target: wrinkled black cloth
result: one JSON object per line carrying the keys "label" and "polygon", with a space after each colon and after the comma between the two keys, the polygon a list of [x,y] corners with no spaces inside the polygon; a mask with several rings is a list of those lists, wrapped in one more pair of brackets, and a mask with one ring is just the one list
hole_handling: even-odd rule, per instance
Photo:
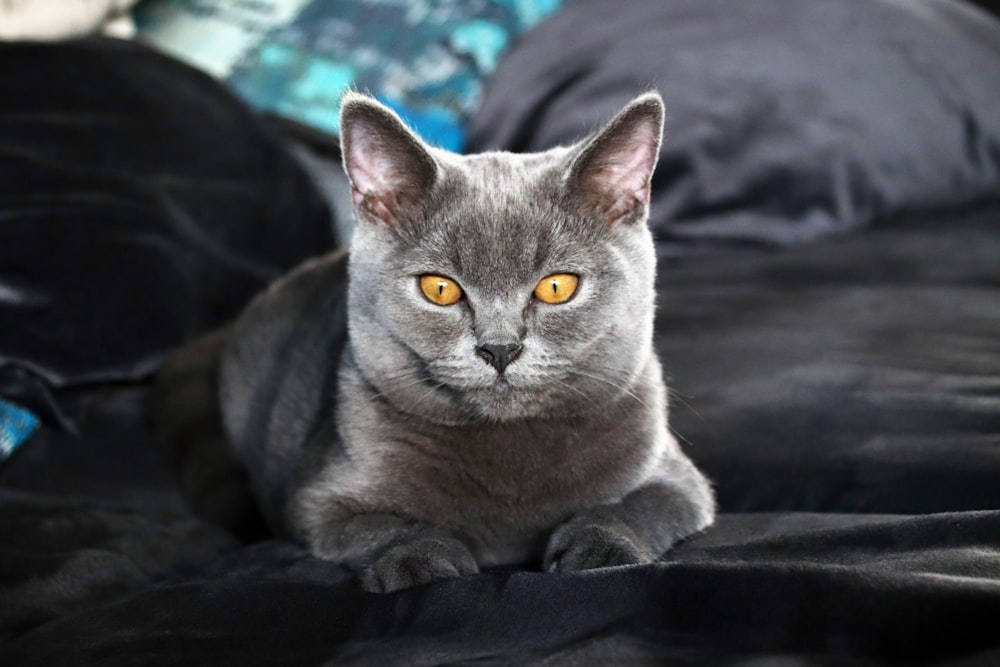
{"label": "wrinkled black cloth", "polygon": [[655,565],[555,575],[515,566],[387,595],[364,594],[344,569],[279,540],[244,543],[194,515],[151,431],[148,370],[163,351],[231,316],[268,277],[328,244],[328,219],[314,191],[268,129],[205,77],[134,45],[91,42],[65,45],[0,45],[0,89],[19,93],[0,99],[0,353],[5,362],[0,391],[51,414],[37,434],[0,467],[0,665],[493,665],[1000,664],[1000,234],[1000,207],[894,216],[845,237],[768,252],[742,247],[680,257],[662,242],[656,343],[673,387],[671,422],[686,450],[714,481],[723,511],[716,526],[678,546]]}
{"label": "wrinkled black cloth", "polygon": [[781,664],[995,664],[1000,657],[1000,434],[1000,264],[997,258],[1000,209],[977,214],[909,221],[804,248],[665,261],[661,265],[656,343],[676,392],[671,421],[690,456],[712,476],[724,510],[716,527],[678,546],[656,565],[552,576],[525,568],[505,568],[384,596],[362,593],[341,566],[311,558],[297,546],[273,540],[244,545],[190,515],[148,433],[144,384],[83,393],[69,407],[82,423],[78,438],[47,427],[0,471],[0,665],[244,665],[635,664],[725,665],[784,660]]}
{"label": "wrinkled black cloth", "polygon": [[278,135],[218,83],[181,63],[134,43],[96,39],[58,44],[0,43],[0,380],[52,423],[60,421],[57,408],[37,385],[60,389],[95,382],[136,379],[152,372],[165,352],[198,332],[233,317],[251,296],[306,255],[332,247],[332,222],[327,208]]}
{"label": "wrinkled black cloth", "polygon": [[853,236],[766,257],[735,255],[717,259],[662,260],[665,274],[659,293],[659,348],[675,394],[671,424],[678,434],[694,443],[692,451],[707,474],[714,479],[724,508],[742,511],[803,511],[918,513],[1000,509],[1000,210],[989,208],[977,213],[900,221]]}
{"label": "wrinkled black cloth", "polygon": [[640,91],[659,88],[667,107],[665,137],[653,183],[651,225],[663,247],[685,255],[696,245],[754,244],[781,245],[801,243],[886,220],[904,212],[957,206],[1000,196],[1000,20],[960,0],[756,0],[747,3],[728,0],[576,0],[523,37],[502,60],[469,129],[469,152],[493,149],[529,152],[571,142],[604,122]]}

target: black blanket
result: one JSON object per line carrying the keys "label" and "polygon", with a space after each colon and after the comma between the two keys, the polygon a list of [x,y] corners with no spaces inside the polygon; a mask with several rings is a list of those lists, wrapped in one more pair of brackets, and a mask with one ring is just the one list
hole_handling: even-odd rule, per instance
{"label": "black blanket", "polygon": [[1000,505],[997,377],[1000,373],[1000,241],[995,210],[980,217],[905,224],[799,250],[685,261],[664,270],[657,345],[674,377],[674,426],[717,485],[724,512],[717,526],[679,546],[659,564],[562,576],[511,568],[386,596],[363,594],[340,567],[311,558],[295,545],[272,541],[243,545],[189,514],[144,422],[146,385],[93,388],[74,398],[68,410],[82,416],[80,438],[45,429],[3,472],[0,557],[4,664],[467,664],[727,664],[752,657],[789,658],[788,664],[920,663],[984,652],[982,665],[1000,658]]}
{"label": "black blanket", "polygon": [[[703,236],[687,254],[664,242],[656,342],[673,386],[672,424],[692,457],[715,482],[722,510],[717,526],[683,543],[654,565],[557,575],[514,566],[388,595],[363,594],[339,565],[312,558],[299,546],[271,539],[245,543],[192,513],[149,425],[150,374],[170,349],[231,316],[252,292],[299,259],[331,249],[329,216],[273,131],[206,79],[139,47],[95,42],[58,46],[0,46],[0,170],[9,177],[0,183],[0,394],[40,413],[44,426],[0,467],[0,665],[369,665],[918,664],[1000,664],[1000,207],[988,202],[895,213],[812,244],[767,250],[725,242],[707,249]],[[120,94],[104,98],[93,91],[104,79]]]}

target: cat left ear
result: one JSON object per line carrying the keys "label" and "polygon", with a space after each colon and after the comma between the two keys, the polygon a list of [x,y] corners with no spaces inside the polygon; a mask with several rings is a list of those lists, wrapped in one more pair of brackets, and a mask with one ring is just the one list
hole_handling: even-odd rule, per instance
{"label": "cat left ear", "polygon": [[349,91],[343,98],[340,115],[340,131],[344,166],[351,184],[353,202],[358,211],[394,227],[420,209],[436,179],[438,166],[425,144],[414,134],[394,112],[371,97]]}
{"label": "cat left ear", "polygon": [[586,214],[599,217],[610,225],[620,221],[630,221],[648,204],[650,197],[650,182],[658,157],[664,121],[664,105],[658,93],[651,92],[634,99],[606,125],[581,144],[569,168],[568,182],[571,193],[583,203]]}

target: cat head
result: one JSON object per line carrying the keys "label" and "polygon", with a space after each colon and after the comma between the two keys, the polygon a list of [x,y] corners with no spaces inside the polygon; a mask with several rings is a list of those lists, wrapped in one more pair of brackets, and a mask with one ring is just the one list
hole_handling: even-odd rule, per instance
{"label": "cat head", "polygon": [[396,408],[442,423],[571,417],[597,409],[624,395],[652,354],[655,254],[647,225],[650,179],[657,159],[663,123],[663,104],[655,92],[640,96],[625,107],[609,123],[574,145],[532,154],[489,153],[461,156],[426,145],[390,110],[367,96],[347,94],[340,113],[344,164],[351,186],[357,224],[350,255],[350,328],[353,354],[364,377]]}

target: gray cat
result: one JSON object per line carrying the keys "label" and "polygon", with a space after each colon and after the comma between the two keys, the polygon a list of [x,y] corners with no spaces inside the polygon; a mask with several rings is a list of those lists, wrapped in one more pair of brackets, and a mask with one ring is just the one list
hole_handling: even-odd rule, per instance
{"label": "gray cat", "polygon": [[653,343],[655,255],[647,218],[650,180],[662,136],[663,108],[658,94],[646,94],[629,103],[609,124],[576,145],[533,154],[490,153],[463,157],[427,146],[391,111],[363,95],[348,94],[340,112],[344,162],[352,188],[357,226],[350,251],[308,262],[256,299],[236,324],[223,349],[219,385],[225,429],[272,527],[306,542],[315,554],[355,568],[365,590],[392,591],[492,565],[540,561],[546,570],[563,572],[652,561],[681,539],[708,526],[715,516],[712,489],[668,432],[666,391]]}

